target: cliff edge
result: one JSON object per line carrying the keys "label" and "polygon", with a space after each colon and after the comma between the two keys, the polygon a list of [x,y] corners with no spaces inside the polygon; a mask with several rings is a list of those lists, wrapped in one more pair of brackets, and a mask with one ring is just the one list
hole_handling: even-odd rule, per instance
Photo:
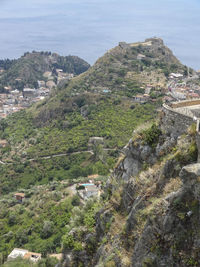
{"label": "cliff edge", "polygon": [[[106,186],[100,210],[95,214],[95,231],[83,235],[81,240],[83,248],[79,251],[71,250],[70,258],[65,254],[65,266],[86,266],[107,267],[116,266],[120,267],[175,266],[200,266],[200,227],[199,223],[200,165],[197,161],[198,149],[196,142],[196,124],[191,123],[190,127],[178,134],[164,130],[162,114],[160,121],[151,125],[145,125],[134,132],[134,136],[124,148],[121,156]],[[81,228],[73,229],[73,235],[80,234]]]}

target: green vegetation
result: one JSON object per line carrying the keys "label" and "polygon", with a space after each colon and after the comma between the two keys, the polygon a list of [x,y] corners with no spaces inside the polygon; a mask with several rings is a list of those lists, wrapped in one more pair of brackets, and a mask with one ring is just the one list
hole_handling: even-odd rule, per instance
{"label": "green vegetation", "polygon": [[192,141],[190,145],[186,148],[183,150],[178,150],[175,155],[175,158],[182,166],[188,164],[186,163],[191,163],[197,161],[198,155],[198,151],[197,146],[195,141]]}
{"label": "green vegetation", "polygon": [[[86,72],[71,80],[66,88],[59,88],[54,90],[50,97],[28,109],[12,115],[5,120],[0,120],[0,139],[4,139],[8,142],[5,147],[0,149],[0,175],[0,192],[2,196],[0,200],[0,250],[1,256],[4,260],[14,247],[22,247],[31,251],[40,252],[44,257],[51,253],[71,250],[77,255],[85,250],[89,256],[93,254],[98,244],[95,233],[96,221],[95,217],[97,213],[105,204],[92,199],[85,204],[76,196],[67,191],[67,186],[91,174],[108,175],[116,162],[118,152],[129,140],[134,129],[140,125],[155,119],[156,109],[160,104],[158,97],[161,93],[157,86],[153,87],[152,96],[158,102],[149,102],[141,105],[134,102],[132,97],[139,93],[144,93],[146,85],[153,83],[161,78],[164,85],[166,81],[165,74],[173,69],[182,71],[182,66],[174,56],[162,44],[160,49],[156,46],[139,46],[124,49],[118,46],[97,61],[95,65]],[[25,83],[31,86],[35,86],[35,81],[42,78],[43,72],[49,70],[54,72],[56,68],[61,68],[65,71],[77,74],[90,67],[85,63],[74,57],[65,58],[47,53],[39,53],[25,54],[22,58],[13,63],[7,62],[7,70],[0,78],[0,82],[2,86],[12,80],[15,87],[20,88]],[[114,236],[122,230],[125,225],[125,219],[122,215],[122,186],[121,190],[112,195],[108,207],[116,216],[109,214],[102,226],[107,233],[111,233],[111,237],[107,236],[103,238],[101,244],[107,245]],[[143,141],[154,148],[158,142],[161,133],[157,125],[153,124],[150,128],[142,132]],[[150,210],[144,210],[144,223],[148,214],[154,211],[161,202],[147,196],[145,206],[152,200]],[[23,204],[16,203],[11,192],[17,191],[26,193],[26,198]],[[145,195],[150,182],[154,183],[149,175],[145,182],[146,189],[137,186],[137,194]],[[102,143],[91,143],[91,137],[103,137]],[[114,258],[108,258],[106,264],[114,267]],[[189,149],[192,156],[196,153],[195,144]],[[145,54],[145,59],[140,61],[137,57],[139,53]],[[22,84],[15,84],[17,78],[21,77],[23,72]],[[42,64],[43,58],[48,59],[48,66]],[[56,63],[50,62],[51,55],[57,59]],[[44,262],[37,266],[52,266]],[[85,263],[80,259],[80,267]],[[87,243],[82,241],[87,236]],[[22,69],[21,64],[28,70]],[[7,267],[15,263],[8,263]],[[28,263],[24,262],[24,267]]]}
{"label": "green vegetation", "polygon": [[153,147],[157,147],[156,146],[159,140],[159,136],[161,135],[161,131],[159,127],[154,122],[151,127],[148,129],[143,131],[142,135],[144,142]]}
{"label": "green vegetation", "polygon": [[[100,210],[101,206],[101,203],[96,201],[92,199],[91,199],[89,200],[88,200],[85,206],[80,208],[81,207],[77,207],[73,209],[71,219],[67,227],[67,232],[62,238],[62,242],[63,250],[65,251],[70,250],[79,251],[83,250],[82,243],[82,237],[88,233],[92,233],[96,232],[94,227],[96,223],[95,217],[96,213]],[[95,250],[95,239],[93,238],[87,243],[87,247],[86,249],[91,252]]]}
{"label": "green vegetation", "polygon": [[[97,173],[103,175],[108,174],[110,169],[114,166],[118,154],[117,150],[125,145],[128,141],[134,128],[141,123],[151,120],[156,106],[151,104],[142,105],[136,104],[134,109],[131,108],[132,102],[127,100],[122,103],[111,97],[92,97],[92,95],[84,95],[78,98],[75,97],[72,103],[80,103],[71,111],[66,111],[61,115],[56,109],[51,111],[51,117],[46,123],[45,118],[42,114],[46,113],[46,108],[38,113],[23,111],[11,116],[6,120],[0,121],[0,138],[8,140],[8,146],[0,151],[0,156],[3,161],[10,164],[0,166],[1,177],[0,182],[0,192],[5,194],[18,188],[28,188],[32,185],[39,184],[44,184],[54,180],[67,180],[76,178],[80,176],[86,176]],[[89,137],[98,136],[104,138],[104,147],[94,146],[88,148]],[[81,110],[83,103],[87,110],[87,118],[81,115]],[[63,105],[68,107],[73,98],[67,98]],[[60,157],[51,157],[47,159],[41,157],[57,155],[62,153],[67,154]],[[94,154],[87,152],[87,150],[92,150]]]}
{"label": "green vegetation", "polygon": [[[145,46],[132,46],[127,45],[125,50],[120,45],[112,49],[112,52],[108,52],[102,57],[84,74],[70,82],[68,88],[72,94],[76,94],[77,92],[90,91],[103,92],[106,88],[113,94],[131,97],[139,93],[143,93],[147,84],[152,84],[153,87],[157,87],[158,81],[161,80],[161,87],[165,87],[168,76],[170,72],[184,72],[185,68],[176,58],[169,49],[161,43],[159,45]],[[138,54],[142,54],[146,57],[142,60],[138,59]]]}
{"label": "green vegetation", "polygon": [[3,267],[56,267],[54,266],[58,263],[57,259],[53,258],[46,258],[41,260],[37,263],[33,263],[33,262],[27,260],[17,259],[13,261],[5,262],[7,263],[3,264]]}
{"label": "green vegetation", "polygon": [[4,86],[10,85],[17,89],[22,90],[24,86],[33,87],[38,88],[37,80],[45,80],[43,73],[47,71],[53,71],[55,77],[56,72],[54,71],[58,68],[61,69],[65,72],[70,73],[77,75],[85,71],[89,68],[89,64],[83,60],[78,57],[74,56],[68,56],[64,57],[54,53],[48,52],[37,52],[33,51],[32,53],[27,52],[20,58],[16,60],[8,60],[8,59],[0,61],[0,67],[5,70],[0,76],[0,90],[3,91]]}
{"label": "green vegetation", "polygon": [[52,182],[48,185],[37,187],[36,186],[28,190],[24,190],[26,198],[22,205],[20,204],[14,199],[12,194],[7,195],[6,197],[0,199],[0,224],[1,228],[0,239],[1,239],[0,246],[0,255],[5,258],[10,253],[14,247],[20,247],[34,252],[38,252],[45,256],[50,253],[61,253],[61,241],[62,237],[66,232],[66,225],[69,223],[74,206],[81,205],[78,196],[70,196],[70,191],[68,188],[68,184]]}

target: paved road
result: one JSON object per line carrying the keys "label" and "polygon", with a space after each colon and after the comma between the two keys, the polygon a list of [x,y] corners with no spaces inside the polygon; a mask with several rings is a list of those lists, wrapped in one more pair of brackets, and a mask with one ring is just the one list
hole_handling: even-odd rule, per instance
{"label": "paved road", "polygon": [[84,153],[89,153],[93,155],[95,153],[92,151],[76,151],[78,152],[66,153],[56,154],[48,156],[39,157],[38,159],[29,159],[29,161],[35,161],[39,159],[49,159],[59,157],[72,155]]}
{"label": "paved road", "polygon": [[[74,155],[84,153],[91,153],[89,154],[94,155],[94,152],[92,150],[88,150],[86,151],[79,151],[70,153],[66,153],[56,154],[48,156],[44,156],[42,157],[29,159],[29,161],[35,161],[39,160],[55,158],[60,157]],[[12,164],[10,163],[6,163],[2,161],[0,161],[0,164],[5,165]],[[116,151],[116,149],[104,149],[104,151]]]}

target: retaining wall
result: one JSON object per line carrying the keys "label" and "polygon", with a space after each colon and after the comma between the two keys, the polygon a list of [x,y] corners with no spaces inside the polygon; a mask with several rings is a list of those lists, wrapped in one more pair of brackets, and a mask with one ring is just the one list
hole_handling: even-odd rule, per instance
{"label": "retaining wall", "polygon": [[191,124],[195,122],[196,123],[193,119],[193,117],[189,115],[187,115],[177,111],[165,104],[163,104],[163,108],[161,118],[161,122],[162,120],[161,126],[162,130],[168,134],[172,134],[177,137],[178,136],[186,132],[186,131]]}
{"label": "retaining wall", "polygon": [[200,105],[200,99],[196,99],[194,100],[187,100],[179,102],[172,103],[170,106],[173,108],[184,107],[192,106],[196,105]]}

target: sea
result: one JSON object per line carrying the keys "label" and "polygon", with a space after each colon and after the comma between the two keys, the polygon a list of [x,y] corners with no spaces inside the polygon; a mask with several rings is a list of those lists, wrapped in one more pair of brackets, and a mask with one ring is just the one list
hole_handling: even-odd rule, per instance
{"label": "sea", "polygon": [[0,0],[0,58],[19,58],[24,52],[31,51],[49,51],[56,52],[62,55],[75,55],[79,56],[92,64],[109,49],[115,46],[121,41],[130,42],[142,41],[150,37],[159,37],[163,39],[165,43],[173,52],[183,64],[187,65],[197,70],[200,70],[200,0],[96,0]]}

